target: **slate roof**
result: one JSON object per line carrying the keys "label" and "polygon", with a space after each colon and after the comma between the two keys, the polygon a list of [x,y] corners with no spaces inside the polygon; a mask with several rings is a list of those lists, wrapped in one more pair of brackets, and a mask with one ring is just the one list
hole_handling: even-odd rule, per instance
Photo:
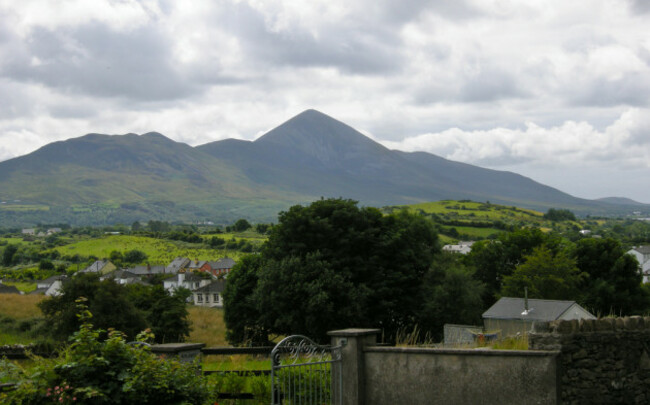
{"label": "slate roof", "polygon": [[28,295],[32,295],[45,294],[49,288],[49,287],[45,288],[38,288],[28,293]]}
{"label": "slate roof", "polygon": [[650,253],[650,245],[645,245],[643,246],[639,246],[634,248],[633,250],[635,250],[645,255],[649,255]]}
{"label": "slate roof", "polygon": [[56,276],[52,276],[46,279],[37,281],[37,284],[42,285],[52,285],[55,281],[59,280],[63,280],[67,278],[67,276],[65,275],[54,275]]}
{"label": "slate roof", "polygon": [[159,265],[152,266],[137,266],[125,270],[136,275],[140,275],[159,274],[167,272],[165,266]]}
{"label": "slate roof", "polygon": [[198,269],[202,267],[208,261],[191,261],[187,266],[186,268],[189,269]]}
{"label": "slate roof", "polygon": [[218,280],[197,289],[192,292],[197,293],[206,293],[210,294],[217,293],[221,293],[224,291],[225,287],[225,281],[223,280]]}
{"label": "slate roof", "polygon": [[233,259],[226,257],[214,262],[210,262],[210,265],[213,270],[215,270],[232,269],[236,262]]}
{"label": "slate roof", "polygon": [[[205,279],[193,273],[183,273],[184,275],[184,282],[197,282]],[[168,278],[163,280],[163,282],[174,282],[178,283],[179,278],[179,274],[177,274],[170,277]]]}
{"label": "slate roof", "polygon": [[101,272],[101,271],[108,263],[108,261],[97,260],[92,264],[86,268],[81,271],[82,273],[97,272]]}
{"label": "slate roof", "polygon": [[191,259],[180,257],[176,257],[165,269],[167,273],[176,273],[180,270],[184,268],[189,264],[190,260]]}
{"label": "slate roof", "polygon": [[542,321],[550,321],[559,319],[569,308],[575,304],[575,301],[546,300],[534,299],[528,299],[528,306],[529,310],[527,315],[522,315],[525,309],[524,298],[503,297],[485,312],[482,314],[482,318],[500,319],[508,319]]}
{"label": "slate roof", "polygon": [[14,286],[10,286],[0,283],[0,293],[5,294],[20,294],[20,291]]}

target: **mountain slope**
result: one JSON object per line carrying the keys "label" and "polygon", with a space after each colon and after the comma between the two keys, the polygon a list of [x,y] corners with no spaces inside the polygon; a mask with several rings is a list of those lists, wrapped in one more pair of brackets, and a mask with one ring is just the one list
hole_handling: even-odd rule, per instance
{"label": "mountain slope", "polygon": [[225,222],[245,216],[253,220],[274,221],[278,211],[297,203],[305,203],[321,197],[339,197],[356,199],[365,205],[377,206],[407,204],[447,199],[470,199],[543,210],[551,207],[568,208],[578,213],[604,214],[648,208],[619,199],[600,201],[582,200],[514,173],[491,170],[452,161],[424,152],[409,153],[389,150],[345,124],[317,111],[307,110],[252,142],[229,139],[194,147],[171,140],[158,133],[115,135],[92,134],[47,145],[30,154],[0,163],[0,201],[22,201],[17,204],[0,204],[0,223],[22,224],[27,217],[31,222],[60,221],[62,215],[69,223],[104,223],[154,219],[181,220],[215,219]]}

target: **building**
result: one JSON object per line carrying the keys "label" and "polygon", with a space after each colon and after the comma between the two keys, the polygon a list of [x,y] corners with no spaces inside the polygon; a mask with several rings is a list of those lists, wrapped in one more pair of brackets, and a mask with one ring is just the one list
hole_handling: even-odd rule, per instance
{"label": "building", "polygon": [[108,260],[98,260],[86,268],[80,271],[82,273],[99,273],[103,275],[107,274],[115,270],[116,270],[116,266]]}
{"label": "building", "polygon": [[485,312],[483,314],[484,328],[487,333],[495,332],[499,331],[502,337],[528,333],[531,329],[534,322],[543,321],[568,320],[579,319],[597,319],[594,315],[590,313],[574,301],[549,300],[503,297]]}
{"label": "building", "polygon": [[215,262],[210,262],[211,272],[213,276],[218,277],[227,277],[228,273],[232,270],[236,262],[232,259],[228,257],[225,257]]}
{"label": "building", "polygon": [[187,258],[177,257],[165,268],[165,272],[169,274],[175,274],[184,271],[189,264],[191,259]]}
{"label": "building", "polygon": [[185,288],[191,291],[195,290],[210,283],[213,279],[206,279],[192,273],[179,273],[164,280],[163,283],[164,289],[171,293],[175,290],[179,288]]}
{"label": "building", "polygon": [[639,263],[639,270],[643,276],[643,282],[645,283],[650,282],[650,245],[641,246],[635,247],[628,251],[627,253],[635,257]]}
{"label": "building", "polygon": [[457,244],[444,245],[442,249],[445,251],[451,252],[455,253],[466,254],[470,253],[471,249],[471,248],[474,243],[473,241],[461,241]]}
{"label": "building", "polygon": [[193,291],[193,301],[195,305],[207,307],[223,307],[223,292],[225,288],[225,280],[216,280],[208,284]]}

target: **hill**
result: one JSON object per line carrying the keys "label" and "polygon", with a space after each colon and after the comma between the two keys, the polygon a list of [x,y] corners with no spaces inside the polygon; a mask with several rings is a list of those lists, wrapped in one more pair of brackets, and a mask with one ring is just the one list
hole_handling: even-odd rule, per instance
{"label": "hill", "polygon": [[649,206],[630,203],[619,199],[598,201],[580,199],[514,173],[486,169],[452,161],[424,152],[409,153],[387,149],[345,124],[315,110],[307,110],[252,142],[229,139],[194,147],[171,140],[158,133],[115,135],[92,134],[48,145],[30,154],[0,163],[0,222],[5,226],[20,226],[52,221],[96,225],[157,219],[184,221],[210,220],[225,223],[243,217],[256,221],[274,221],[278,211],[297,203],[303,203],[323,197],[339,197],[357,199],[364,205],[379,206],[416,203],[447,199],[483,201],[543,210],[553,207],[570,209],[579,214],[607,214],[646,210]]}

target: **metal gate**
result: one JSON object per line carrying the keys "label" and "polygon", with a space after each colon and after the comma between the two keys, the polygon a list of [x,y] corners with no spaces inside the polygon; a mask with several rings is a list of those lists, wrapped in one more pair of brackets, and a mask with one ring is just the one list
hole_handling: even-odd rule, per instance
{"label": "metal gate", "polygon": [[307,337],[295,334],[284,339],[275,346],[271,353],[272,365],[271,371],[272,387],[272,405],[281,405],[312,404],[316,405],[329,404],[338,405],[342,404],[341,353],[341,346],[325,346],[317,344]]}

